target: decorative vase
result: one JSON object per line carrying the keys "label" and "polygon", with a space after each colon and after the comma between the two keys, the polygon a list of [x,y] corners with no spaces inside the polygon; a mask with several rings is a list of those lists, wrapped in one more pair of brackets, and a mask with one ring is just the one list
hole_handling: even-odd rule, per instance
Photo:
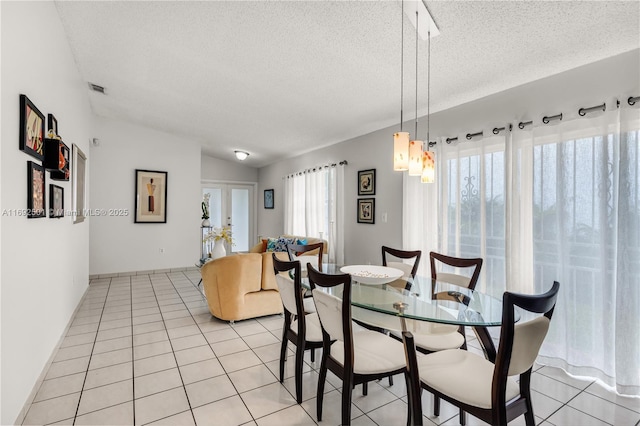
{"label": "decorative vase", "polygon": [[211,225],[210,219],[207,218],[202,221],[202,227],[210,227]]}
{"label": "decorative vase", "polygon": [[223,240],[215,240],[213,248],[211,252],[211,259],[213,260],[226,256],[226,250],[224,246]]}

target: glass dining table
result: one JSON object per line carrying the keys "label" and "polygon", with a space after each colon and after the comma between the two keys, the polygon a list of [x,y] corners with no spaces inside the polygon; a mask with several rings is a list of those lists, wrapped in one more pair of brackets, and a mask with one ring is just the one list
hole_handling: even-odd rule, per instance
{"label": "glass dining table", "polygon": [[[371,285],[358,282],[358,275],[352,275],[351,303],[353,319],[371,326],[387,330],[404,331],[412,331],[406,320],[423,321],[433,323],[472,327],[480,342],[486,358],[495,363],[496,353],[495,346],[487,328],[500,326],[502,319],[502,301],[482,292],[419,276],[407,279],[401,278],[389,283]],[[342,273],[337,265],[323,264],[323,272],[329,274]],[[342,287],[338,287],[326,290],[338,297],[342,298]],[[302,281],[304,287],[309,288],[308,280],[304,277]]]}

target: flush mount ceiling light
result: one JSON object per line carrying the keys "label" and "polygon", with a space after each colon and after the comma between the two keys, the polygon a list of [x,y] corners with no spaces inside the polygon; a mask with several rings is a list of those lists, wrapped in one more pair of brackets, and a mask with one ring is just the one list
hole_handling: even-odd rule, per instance
{"label": "flush mount ceiling light", "polygon": [[241,161],[245,160],[249,155],[249,153],[244,151],[236,150],[234,152],[237,159]]}

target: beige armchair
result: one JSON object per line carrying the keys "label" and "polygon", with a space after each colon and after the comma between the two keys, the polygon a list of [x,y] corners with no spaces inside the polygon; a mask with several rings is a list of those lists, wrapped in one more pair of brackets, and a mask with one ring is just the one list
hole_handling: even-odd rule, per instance
{"label": "beige armchair", "polygon": [[248,253],[227,256],[208,262],[202,267],[201,272],[203,280],[203,286],[211,314],[217,318],[228,321],[240,320],[281,313],[283,309],[275,277],[273,266],[272,253]]}

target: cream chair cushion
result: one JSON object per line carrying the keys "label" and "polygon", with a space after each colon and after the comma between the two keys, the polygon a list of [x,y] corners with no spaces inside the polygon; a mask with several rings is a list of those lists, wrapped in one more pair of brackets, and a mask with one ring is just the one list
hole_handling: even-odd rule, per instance
{"label": "cream chair cushion", "polygon": [[[352,330],[354,353],[354,374],[375,374],[402,368],[406,366],[406,362],[403,344],[381,333],[365,329],[352,323]],[[332,338],[337,340],[332,344],[330,356],[344,366],[344,336],[342,326],[342,300],[336,297],[316,288],[313,292],[313,297],[315,301],[318,314],[321,319],[322,325]]]}
{"label": "cream chair cushion", "polygon": [[[312,313],[305,316],[305,323],[306,329],[305,340],[312,342],[321,342],[323,339],[322,335],[322,331],[317,313]],[[292,322],[290,328],[297,333],[297,319]]]}
{"label": "cream chair cushion", "polygon": [[[361,328],[353,329],[354,363],[354,373],[359,374],[373,374],[386,372],[402,368],[406,366],[406,361],[403,344],[381,333]],[[344,345],[343,341],[335,341],[331,347],[331,357],[335,359],[340,364],[344,365]]]}
{"label": "cream chair cushion", "polygon": [[[461,349],[452,349],[432,353],[418,358],[418,370],[420,374],[420,379],[431,387],[464,403],[477,407],[491,409],[491,396],[494,368],[494,364],[480,356]],[[519,386],[514,377],[507,378],[506,402],[520,395]]]}

